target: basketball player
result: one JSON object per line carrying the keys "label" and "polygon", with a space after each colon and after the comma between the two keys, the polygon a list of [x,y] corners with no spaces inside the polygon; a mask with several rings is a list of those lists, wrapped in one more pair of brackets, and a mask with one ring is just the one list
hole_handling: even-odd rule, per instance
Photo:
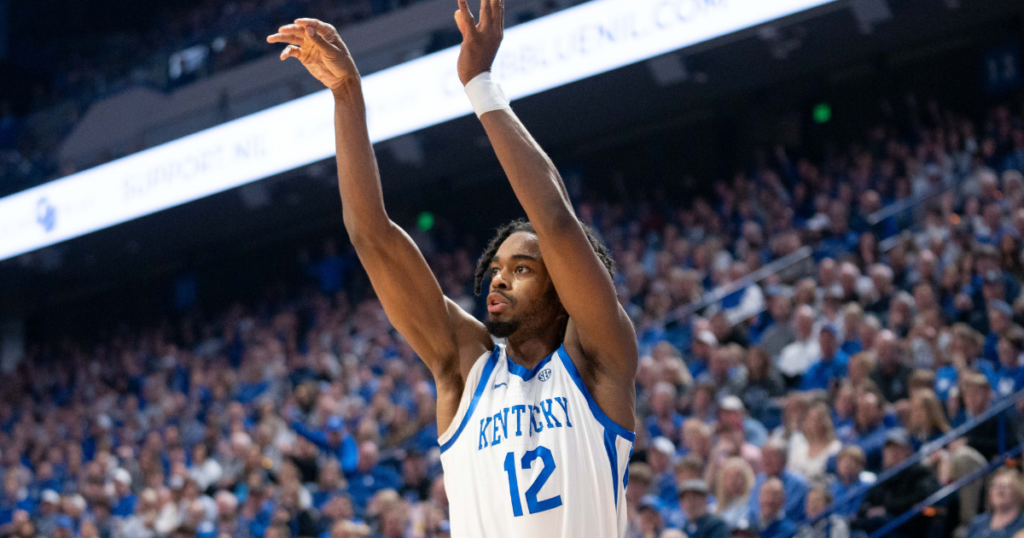
{"label": "basketball player", "polygon": [[454,538],[622,537],[626,527],[626,470],[634,438],[635,377],[638,354],[633,326],[617,300],[608,253],[576,218],[558,171],[511,110],[489,72],[503,36],[502,0],[483,0],[478,24],[463,0],[455,17],[464,37],[457,71],[529,221],[516,221],[501,228],[477,264],[476,287],[490,277],[486,324],[482,323],[445,297],[416,245],[386,214],[374,154],[369,140],[359,73],[344,43],[331,25],[308,18],[283,27],[267,41],[287,44],[280,57],[295,57],[334,93],[337,160],[345,226],[390,321],[430,369],[437,385],[437,415],[442,465],[451,508],[451,531]]}

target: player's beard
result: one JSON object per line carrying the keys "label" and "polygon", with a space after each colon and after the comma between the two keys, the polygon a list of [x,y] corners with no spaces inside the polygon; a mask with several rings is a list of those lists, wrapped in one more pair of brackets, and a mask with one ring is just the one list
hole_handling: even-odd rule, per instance
{"label": "player's beard", "polygon": [[[485,325],[490,334],[499,338],[508,338],[521,329],[530,333],[542,331],[540,325],[545,323],[551,317],[547,315],[549,309],[554,307],[561,308],[557,293],[552,284],[545,292],[542,298],[524,303],[525,311],[518,313],[509,319],[497,320],[488,315]],[[513,304],[519,304],[518,299],[506,297]]]}
{"label": "player's beard", "polygon": [[489,333],[498,338],[507,338],[516,332],[520,326],[520,322],[518,319],[502,320],[496,320],[488,318],[485,325]]}

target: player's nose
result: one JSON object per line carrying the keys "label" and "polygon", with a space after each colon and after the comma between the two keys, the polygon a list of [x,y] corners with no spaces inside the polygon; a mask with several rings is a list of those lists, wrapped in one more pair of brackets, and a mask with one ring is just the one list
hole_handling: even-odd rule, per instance
{"label": "player's nose", "polygon": [[509,289],[509,279],[506,278],[506,271],[500,270],[492,277],[491,286],[494,289]]}

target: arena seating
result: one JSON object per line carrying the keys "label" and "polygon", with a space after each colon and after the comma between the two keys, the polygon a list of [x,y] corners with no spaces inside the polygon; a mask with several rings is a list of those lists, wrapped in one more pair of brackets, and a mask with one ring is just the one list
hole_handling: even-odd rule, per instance
{"label": "arena seating", "polygon": [[[994,525],[1010,532],[1024,527],[1024,481],[1015,469],[996,472],[989,488],[982,479],[1002,461],[1019,455],[1023,341],[1024,133],[1021,110],[998,106],[980,123],[944,111],[901,130],[885,125],[817,163],[781,148],[760,165],[716,186],[716,197],[676,206],[653,200],[622,204],[587,195],[577,202],[578,216],[598,232],[617,260],[619,297],[636,326],[641,357],[637,379],[637,435],[627,492],[631,537],[688,536],[838,537],[851,535],[988,536]],[[358,261],[331,242],[303,270],[319,291],[270,305],[239,305],[206,319],[119,333],[100,345],[37,346],[0,391],[0,535],[22,538],[154,538],[447,537],[448,508],[438,458],[434,389],[430,376],[372,298],[354,302],[347,291]],[[482,313],[471,289],[475,252],[438,250],[429,259],[447,295],[470,312]],[[709,493],[706,518],[682,509],[678,494],[698,491],[692,480],[702,481]]]}

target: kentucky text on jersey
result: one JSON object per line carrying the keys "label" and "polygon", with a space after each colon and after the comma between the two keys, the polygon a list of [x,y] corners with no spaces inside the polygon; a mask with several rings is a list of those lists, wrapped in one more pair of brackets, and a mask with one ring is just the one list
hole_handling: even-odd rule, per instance
{"label": "kentucky text on jersey", "polygon": [[[510,438],[510,430],[515,437],[530,436],[542,432],[545,428],[550,429],[566,427],[572,427],[569,416],[568,401],[565,397],[554,397],[539,402],[537,406],[522,404],[505,407],[498,413],[480,419],[480,425],[478,450],[493,446],[499,445],[502,439]],[[510,424],[510,418],[515,419]],[[524,432],[524,422],[527,428]],[[556,414],[561,416],[561,421]]]}

